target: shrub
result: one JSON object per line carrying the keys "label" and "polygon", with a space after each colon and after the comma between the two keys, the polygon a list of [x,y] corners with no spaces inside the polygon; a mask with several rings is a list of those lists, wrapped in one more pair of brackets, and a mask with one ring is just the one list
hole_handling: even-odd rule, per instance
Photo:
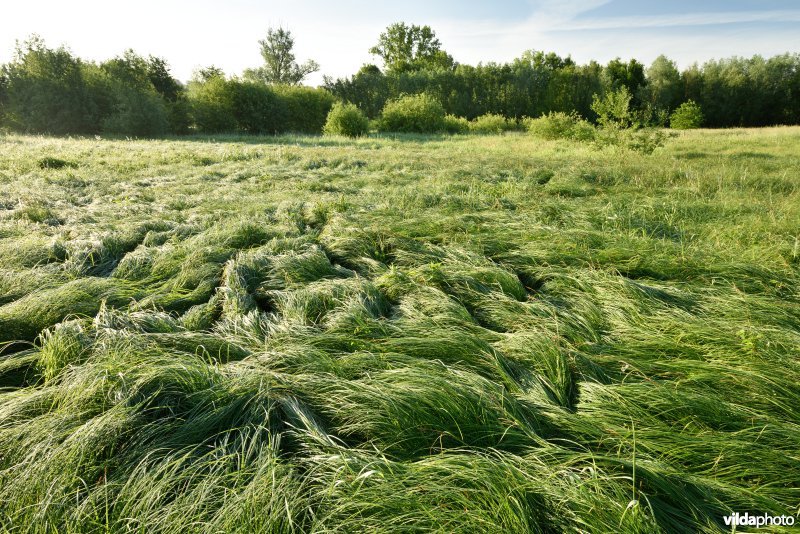
{"label": "shrub", "polygon": [[651,154],[655,149],[663,146],[666,141],[670,136],[665,130],[657,128],[641,128],[637,129],[633,128],[602,128],[597,130],[596,141],[597,146],[613,146],[645,154]]}
{"label": "shrub", "polygon": [[701,127],[704,121],[704,116],[701,107],[691,99],[682,104],[674,111],[670,117],[670,127],[674,129],[693,129]]}
{"label": "shrub", "polygon": [[283,105],[286,110],[286,121],[282,130],[286,131],[317,134],[321,133],[329,113],[334,104],[335,99],[327,90],[301,86],[273,86],[272,88],[279,99],[283,100]]}
{"label": "shrub", "polygon": [[350,137],[359,137],[369,132],[369,120],[365,114],[354,104],[337,102],[333,106],[328,115],[323,131],[327,135],[342,135]]}
{"label": "shrub", "polygon": [[444,117],[444,131],[450,134],[463,134],[469,132],[470,128],[470,122],[466,118],[460,117],[450,114],[449,114]]}
{"label": "shrub", "polygon": [[165,102],[170,133],[177,134],[184,134],[189,133],[191,122],[191,104],[184,94],[180,94],[182,95],[173,101],[168,100]]}
{"label": "shrub", "polygon": [[237,129],[242,132],[258,134],[274,134],[288,131],[288,114],[285,102],[272,88],[257,82],[243,82],[236,80],[231,80],[227,83],[232,87],[233,105],[233,112]]}
{"label": "shrub", "polygon": [[206,133],[233,132],[237,126],[237,122],[234,116],[234,92],[233,83],[220,76],[214,76],[202,81],[194,81],[189,84],[188,94],[193,120],[198,131]]}
{"label": "shrub", "polygon": [[583,119],[575,112],[570,113],[558,112],[552,112],[535,119],[527,119],[524,124],[527,130],[534,135],[546,139],[569,139],[581,141],[588,141],[595,138],[595,129],[590,123]]}
{"label": "shrub", "polygon": [[5,111],[7,106],[8,84],[8,78],[0,67],[0,128],[2,128],[5,122]]}
{"label": "shrub", "polygon": [[668,135],[661,129],[645,127],[647,112],[631,110],[630,105],[632,96],[625,86],[600,98],[596,93],[593,97],[592,109],[598,114],[598,123],[600,127],[597,131],[596,141],[599,146],[614,146],[647,154],[664,145]]}
{"label": "shrub", "polygon": [[627,87],[623,86],[619,89],[605,94],[602,98],[598,95],[594,93],[591,108],[598,116],[597,121],[601,128],[614,128],[621,129],[628,128],[634,125],[634,117],[631,111],[630,106],[632,96]]}
{"label": "shrub", "polygon": [[137,54],[132,50],[127,50],[124,54],[102,63],[98,68],[91,65],[89,70],[106,88],[107,101],[97,106],[103,111],[103,130],[114,133],[147,137],[159,136],[168,132],[170,127],[170,117],[167,105],[167,99],[176,100],[182,93],[182,86],[170,75],[165,61],[154,58],[147,59]]}
{"label": "shrub", "polygon": [[106,117],[103,122],[103,130],[112,133],[143,137],[153,137],[165,134],[169,128],[169,122],[165,103],[161,97],[153,91],[141,90],[121,85],[115,85],[113,92],[115,102],[113,111],[110,116]]}
{"label": "shrub", "polygon": [[471,132],[485,134],[497,134],[511,129],[513,126],[503,115],[488,113],[478,117],[469,123],[469,128]]}
{"label": "shrub", "polygon": [[645,154],[651,154],[655,149],[663,146],[669,136],[663,129],[655,128],[645,128],[637,130],[628,130],[624,140],[624,147],[630,150]]}
{"label": "shrub", "polygon": [[92,88],[86,79],[86,65],[64,48],[48,49],[41,39],[35,37],[17,47],[15,59],[4,67],[4,111],[6,123],[14,129],[22,131],[57,134],[78,133],[94,133],[100,130],[100,118],[92,93]]}
{"label": "shrub", "polygon": [[401,96],[397,99],[388,101],[384,107],[380,121],[380,131],[419,133],[430,133],[441,132],[445,130],[445,111],[441,103],[433,96],[423,93],[422,94]]}

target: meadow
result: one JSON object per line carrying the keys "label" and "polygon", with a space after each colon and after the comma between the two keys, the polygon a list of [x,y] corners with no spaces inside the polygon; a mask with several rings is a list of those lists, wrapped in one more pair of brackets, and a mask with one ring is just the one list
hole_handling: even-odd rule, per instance
{"label": "meadow", "polygon": [[428,532],[730,532],[722,517],[733,512],[798,516],[800,504],[800,127],[683,131],[651,155],[566,141],[546,141],[521,133],[488,136],[206,137],[147,140],[0,135],[0,529],[7,533]]}

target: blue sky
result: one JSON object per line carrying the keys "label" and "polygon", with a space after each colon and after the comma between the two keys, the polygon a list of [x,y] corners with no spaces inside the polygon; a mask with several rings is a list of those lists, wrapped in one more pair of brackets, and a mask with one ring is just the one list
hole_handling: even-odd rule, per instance
{"label": "blue sky", "polygon": [[79,56],[100,61],[118,54],[130,47],[144,54],[155,54],[167,58],[178,78],[186,81],[196,67],[214,64],[233,75],[260,62],[257,43],[269,26],[283,25],[294,33],[298,60],[312,58],[319,62],[322,70],[307,81],[320,84],[322,75],[342,76],[355,72],[363,63],[376,61],[367,51],[388,24],[398,21],[431,25],[449,53],[462,63],[511,60],[530,48],[572,55],[577,62],[635,57],[647,64],[663,52],[683,67],[712,58],[800,52],[800,0],[694,0],[653,1],[637,0],[499,0],[495,1],[417,0],[382,2],[363,0],[309,0],[287,1],[232,0],[224,3],[207,0],[147,0],[110,2],[106,0],[32,0],[3,6],[0,22],[0,63],[10,60],[15,42],[36,31],[51,45],[67,44]]}

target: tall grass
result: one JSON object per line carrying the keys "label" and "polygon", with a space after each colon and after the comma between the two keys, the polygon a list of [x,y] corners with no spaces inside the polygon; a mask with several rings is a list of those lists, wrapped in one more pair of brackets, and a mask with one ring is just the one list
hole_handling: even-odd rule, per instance
{"label": "tall grass", "polygon": [[[800,514],[800,187],[789,169],[799,167],[800,129],[688,131],[649,156],[514,135],[451,138],[337,139],[299,137],[139,142],[7,136],[0,138],[0,183],[5,193],[0,217],[0,530],[8,532],[722,532],[729,512]],[[76,163],[59,167],[37,165],[46,156]]]}

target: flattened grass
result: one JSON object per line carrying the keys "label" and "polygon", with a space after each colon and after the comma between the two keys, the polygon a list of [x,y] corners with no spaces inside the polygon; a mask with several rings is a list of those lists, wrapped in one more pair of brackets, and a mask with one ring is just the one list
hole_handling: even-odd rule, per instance
{"label": "flattened grass", "polygon": [[569,142],[544,142],[524,136],[369,138],[348,141],[303,137],[125,141],[0,137],[0,459],[0,530],[11,532],[724,532],[723,516],[733,511],[798,515],[800,499],[800,181],[800,128],[685,132],[651,156],[594,149]]}

